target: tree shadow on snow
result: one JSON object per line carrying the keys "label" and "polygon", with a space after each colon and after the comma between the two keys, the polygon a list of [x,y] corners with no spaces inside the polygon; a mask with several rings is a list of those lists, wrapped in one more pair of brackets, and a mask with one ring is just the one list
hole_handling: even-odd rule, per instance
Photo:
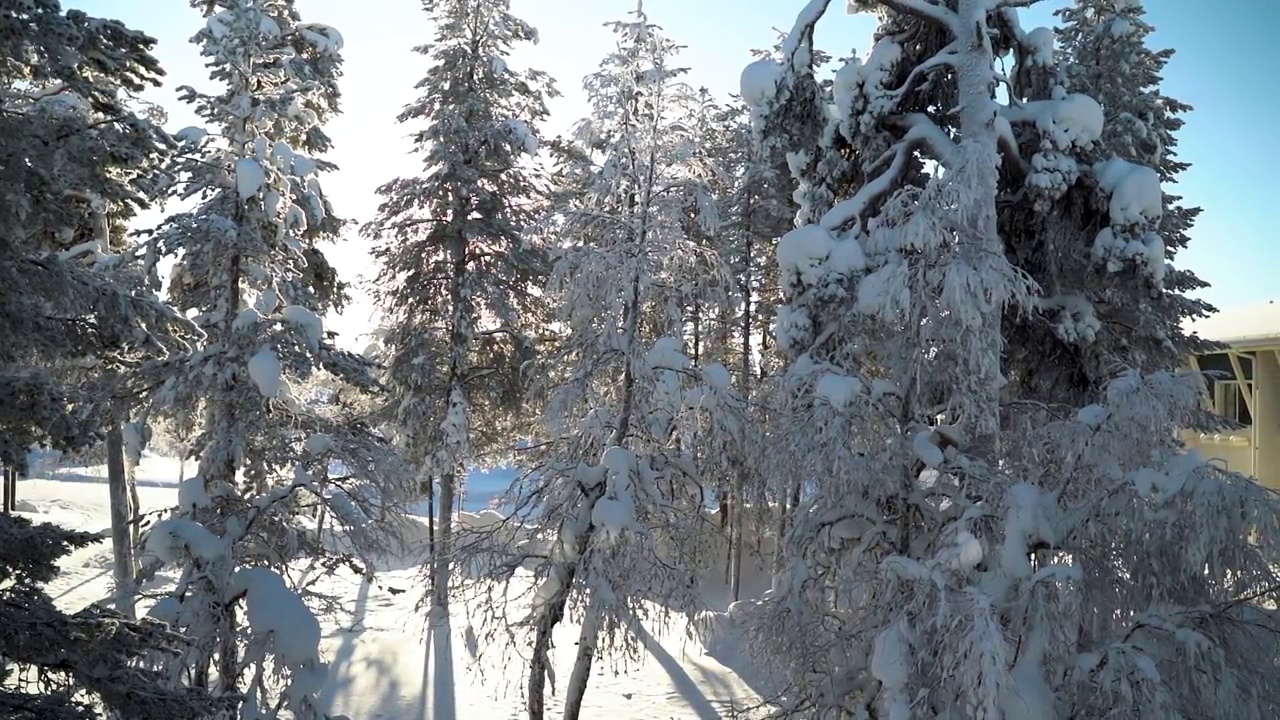
{"label": "tree shadow on snow", "polygon": [[427,718],[429,709],[432,720],[456,720],[456,684],[452,648],[451,626],[448,617],[432,618],[428,623],[423,672],[419,696],[418,708],[420,717]]}
{"label": "tree shadow on snow", "polygon": [[684,668],[636,618],[631,617],[628,623],[629,629],[639,639],[646,650],[655,659],[668,675],[680,696],[686,701],[693,716],[701,720],[718,720],[723,716]]}
{"label": "tree shadow on snow", "polygon": [[[361,583],[351,617],[350,624],[338,631],[342,638],[329,663],[329,676],[320,698],[320,704],[329,714],[341,710],[359,717],[395,717],[401,710],[402,690],[396,670],[398,665],[395,654],[365,652],[357,661],[356,652],[361,639],[367,632],[363,627],[368,611],[371,582],[365,577]],[[360,702],[361,698],[377,700],[376,706],[356,709],[350,706]]]}
{"label": "tree shadow on snow", "polygon": [[[728,614],[719,612],[706,612],[696,620],[696,635],[705,655],[711,658],[735,675],[737,679],[767,704],[776,702],[786,694],[788,688],[784,680],[773,670],[762,665],[748,650],[746,641],[737,625]],[[710,674],[703,672],[704,678]]]}

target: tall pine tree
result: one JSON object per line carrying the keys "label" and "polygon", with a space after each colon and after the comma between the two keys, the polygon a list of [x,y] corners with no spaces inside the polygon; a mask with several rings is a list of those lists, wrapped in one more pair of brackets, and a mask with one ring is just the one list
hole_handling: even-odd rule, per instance
{"label": "tall pine tree", "polygon": [[[1276,712],[1276,684],[1267,671],[1276,659],[1275,622],[1268,610],[1277,587],[1270,549],[1280,527],[1280,503],[1248,478],[1219,471],[1181,448],[1176,434],[1197,416],[1199,378],[1176,374],[1182,358],[1117,352],[1111,370],[1086,382],[1030,384],[1002,371],[1033,365],[1032,348],[1006,319],[1041,311],[1059,292],[1032,281],[1049,276],[1028,263],[1038,227],[1077,242],[1111,269],[1110,283],[1141,281],[1148,293],[1167,279],[1163,246],[1154,234],[1162,208],[1156,170],[1098,153],[1104,137],[1105,110],[1094,98],[1064,89],[1045,31],[1022,32],[1013,2],[870,0],[854,4],[881,16],[875,46],[866,59],[849,61],[835,78],[836,117],[795,169],[804,194],[799,225],[778,244],[786,305],[779,313],[779,334],[790,355],[787,415],[776,454],[792,457],[804,486],[795,524],[785,539],[787,565],[769,597],[740,616],[789,685],[788,709],[801,713],[901,718],[1210,716],[1223,706],[1239,717],[1262,718]],[[765,140],[785,141],[808,100],[795,94],[813,65],[784,63],[807,55],[805,43],[827,3],[815,0],[803,11],[781,68],[755,66],[749,75]],[[1016,58],[1008,100],[996,99],[996,57],[1011,50]],[[1072,204],[1107,212],[1082,226]],[[1053,367],[1064,361],[1047,353],[1038,362]]]}
{"label": "tall pine tree", "polygon": [[[1043,289],[1035,312],[1005,318],[1010,339],[1007,364],[1010,381],[1026,398],[1084,401],[1125,368],[1166,368],[1210,346],[1185,334],[1184,321],[1206,315],[1213,308],[1185,294],[1205,286],[1191,271],[1170,265],[1188,242],[1187,233],[1199,210],[1182,206],[1159,186],[1172,184],[1187,165],[1176,158],[1176,134],[1189,107],[1159,93],[1160,71],[1173,52],[1148,50],[1144,42],[1151,29],[1138,2],[1101,0],[1079,2],[1057,11],[1064,23],[1055,33],[1063,46],[1055,52],[1053,31],[1043,28],[1024,33],[1017,27],[1010,28],[1019,36],[1019,68],[1010,91],[1030,109],[1064,94],[1082,94],[1095,98],[1104,113],[1101,134],[1080,159],[1088,164],[1081,173],[1070,163],[1060,165],[1052,133],[1018,132],[1024,154],[1030,159],[1036,203],[1007,203],[1001,227],[1018,262]],[[1115,215],[1111,199],[1118,183],[1149,190],[1152,200],[1137,218]]]}
{"label": "tall pine tree", "polygon": [[[488,565],[485,580],[505,581],[526,562],[536,561],[532,612],[519,624],[532,633],[527,696],[529,718],[545,717],[553,632],[572,610],[582,612],[582,626],[566,695],[565,718],[577,718],[597,655],[638,645],[637,621],[650,612],[649,600],[659,593],[669,609],[692,610],[698,603],[691,591],[699,557],[696,546],[703,489],[693,440],[714,445],[715,423],[695,422],[716,407],[715,419],[738,409],[727,368],[717,363],[700,369],[691,361],[691,308],[719,308],[714,296],[727,290],[727,273],[707,238],[715,226],[715,202],[698,164],[703,152],[692,122],[700,106],[699,95],[679,80],[685,71],[673,63],[678,47],[639,10],[628,21],[611,23],[618,46],[584,82],[592,113],[577,126],[573,140],[557,143],[554,204],[555,263],[545,297],[553,306],[554,345],[540,359],[538,397],[546,402],[536,449],[524,454],[532,472],[512,498],[515,515],[531,520],[531,543],[495,548],[502,561]],[[490,610],[504,632],[510,621],[502,598]],[[539,546],[554,548],[546,558],[526,556]]]}
{"label": "tall pine tree", "polygon": [[[197,647],[182,660],[195,686],[244,693],[246,713],[270,716],[285,708],[297,718],[322,718],[315,698],[325,671],[318,655],[319,625],[306,604],[307,583],[291,588],[286,579],[291,559],[325,554],[325,549],[299,518],[321,506],[350,533],[359,552],[377,513],[371,502],[394,502],[398,489],[384,473],[391,458],[385,441],[341,404],[306,397],[301,384],[318,373],[355,392],[375,389],[365,360],[334,347],[320,317],[343,302],[343,289],[320,247],[342,228],[322,192],[320,176],[334,166],[320,158],[332,144],[322,127],[338,111],[341,35],[331,27],[302,22],[292,0],[194,0],[207,22],[194,37],[220,90],[205,94],[187,86],[179,90],[206,125],[181,131],[182,151],[172,170],[182,197],[198,201],[192,210],[168,218],[153,237],[155,256],[177,256],[168,288],[175,306],[193,315],[206,340],[162,388],[154,404],[197,420],[193,439],[200,474],[185,481],[179,491],[180,514],[151,527],[145,546],[154,561],[184,568],[175,588],[152,612],[197,638]],[[346,475],[330,477],[331,467],[345,467]],[[273,615],[260,612],[263,605],[277,605]]]}
{"label": "tall pine tree", "polygon": [[36,443],[69,450],[94,441],[111,422],[118,401],[137,392],[138,386],[123,383],[121,371],[184,349],[181,337],[187,324],[138,285],[136,269],[112,238],[109,218],[124,216],[147,204],[150,177],[138,171],[163,157],[169,146],[162,131],[129,108],[129,94],[159,83],[161,72],[150,50],[155,40],[117,23],[62,9],[56,1],[29,2],[0,17],[4,62],[0,70],[0,98],[5,201],[0,212],[0,274],[8,290],[1,296],[0,328],[9,339],[0,355],[0,464],[25,469],[27,450]]}
{"label": "tall pine tree", "polygon": [[532,159],[538,151],[537,126],[546,116],[545,100],[555,93],[546,74],[536,71],[516,71],[506,60],[515,46],[537,40],[536,30],[510,13],[508,0],[429,0],[423,4],[435,29],[434,41],[415,50],[429,59],[429,70],[417,87],[422,95],[398,116],[399,123],[427,123],[413,135],[414,150],[424,162],[422,175],[390,181],[378,190],[384,199],[376,218],[365,227],[381,269],[373,292],[386,315],[387,378],[394,391],[394,415],[413,461],[420,466],[426,484],[439,483],[438,538],[433,547],[432,608],[447,610],[454,514],[467,465],[482,451],[490,462],[500,459],[493,451],[511,452],[512,417],[523,393],[522,365],[531,357],[530,329],[544,302],[535,293],[546,271],[546,258],[534,231],[545,189]]}

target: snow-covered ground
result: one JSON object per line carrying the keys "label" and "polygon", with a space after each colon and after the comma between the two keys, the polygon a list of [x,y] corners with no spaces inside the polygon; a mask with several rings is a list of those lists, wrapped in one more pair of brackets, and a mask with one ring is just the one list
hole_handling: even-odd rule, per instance
{"label": "snow-covered ground", "polygon": [[[415,568],[379,572],[371,583],[351,576],[335,579],[336,587],[347,599],[340,614],[324,622],[324,650],[330,666],[329,683],[323,695],[333,712],[364,720],[472,719],[489,720],[523,717],[521,658],[516,654],[508,667],[501,666],[498,653],[484,653],[474,661],[475,638],[468,619],[477,617],[478,605],[455,607],[450,631],[437,642],[427,636],[423,616],[413,608],[421,592]],[[755,706],[760,699],[743,678],[709,655],[690,628],[679,622],[668,628],[647,627],[646,653],[626,667],[599,661],[586,696],[583,717],[616,720],[710,719],[730,716],[730,708]],[[18,483],[18,510],[32,519],[95,532],[109,529],[108,498],[104,467],[59,467],[47,462],[33,466],[32,478]],[[60,576],[48,587],[51,597],[70,610],[108,597],[112,587],[110,544],[106,541],[67,556]],[[176,501],[177,462],[148,455],[137,470],[139,499],[144,511],[166,508]],[[573,662],[579,628],[566,621],[556,634],[556,665],[564,681]],[[717,655],[737,666],[731,644],[718,643]],[[558,714],[563,697],[560,693],[551,698],[549,712]]]}

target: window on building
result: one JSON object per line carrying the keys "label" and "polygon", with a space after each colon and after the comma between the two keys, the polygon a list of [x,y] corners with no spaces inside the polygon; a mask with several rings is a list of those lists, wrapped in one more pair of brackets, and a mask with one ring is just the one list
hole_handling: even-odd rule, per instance
{"label": "window on building", "polygon": [[1215,395],[1214,402],[1216,413],[1247,426],[1252,425],[1252,419],[1246,399],[1245,393],[1251,391],[1251,383],[1242,383],[1235,381],[1219,381],[1214,384]]}

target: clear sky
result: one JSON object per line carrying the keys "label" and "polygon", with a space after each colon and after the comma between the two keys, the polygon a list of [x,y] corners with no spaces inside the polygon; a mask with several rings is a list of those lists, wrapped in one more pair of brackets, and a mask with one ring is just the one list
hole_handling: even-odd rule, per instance
{"label": "clear sky", "polygon": [[[1273,32],[1280,23],[1280,0],[1148,0],[1148,20],[1157,28],[1152,44],[1178,50],[1166,71],[1165,93],[1195,106],[1180,137],[1180,156],[1194,165],[1174,191],[1205,210],[1180,261],[1214,285],[1203,296],[1223,308],[1280,297],[1280,184],[1273,169],[1280,154],[1280,75],[1274,64]],[[414,97],[413,86],[425,72],[425,61],[410,49],[432,37],[424,14],[415,0],[297,0],[305,21],[333,24],[345,37],[344,115],[329,127],[337,148],[331,157],[342,169],[324,183],[338,213],[362,223],[371,218],[377,203],[375,188],[392,177],[416,171],[414,159],[408,156],[407,129],[393,124],[399,109]],[[788,29],[805,0],[645,0],[645,10],[674,40],[688,46],[683,55],[692,82],[723,96],[735,91],[750,49],[771,46],[777,28]],[[512,63],[549,71],[564,96],[552,103],[551,133],[568,128],[585,110],[580,83],[612,46],[611,33],[601,25],[634,9],[636,0],[512,0],[513,11],[540,29],[540,45],[517,54]],[[157,54],[168,73],[168,84],[148,97],[169,109],[173,130],[195,123],[192,115],[176,102],[175,88],[186,83],[200,87],[208,81],[196,48],[187,41],[204,23],[185,0],[64,0],[64,6],[81,8],[94,15],[117,18],[159,39]],[[818,30],[818,46],[838,57],[867,52],[874,24],[870,17],[844,15],[841,0],[833,0],[833,8]],[[369,269],[361,240],[355,235],[334,253],[340,271],[352,281]],[[360,303],[330,325],[347,336],[368,329],[369,307]],[[1052,10],[1067,0],[1046,0],[1021,14],[1024,27],[1053,24]]]}

